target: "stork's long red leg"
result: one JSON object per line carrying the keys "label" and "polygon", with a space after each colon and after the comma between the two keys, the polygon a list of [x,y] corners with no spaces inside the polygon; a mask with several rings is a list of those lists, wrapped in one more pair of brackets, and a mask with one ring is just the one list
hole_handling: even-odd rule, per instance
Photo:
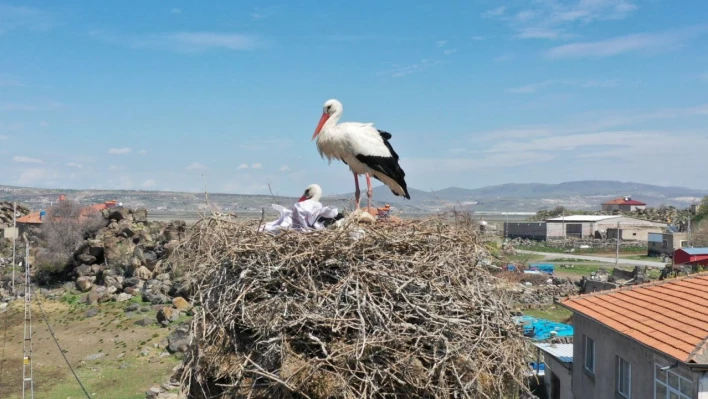
{"label": "stork's long red leg", "polygon": [[358,176],[356,173],[353,173],[355,182],[355,210],[359,210],[360,194],[360,189],[359,185]]}
{"label": "stork's long red leg", "polygon": [[368,172],[366,175],[367,188],[368,204],[368,208],[371,209],[371,205],[373,192],[371,184],[370,175]]}

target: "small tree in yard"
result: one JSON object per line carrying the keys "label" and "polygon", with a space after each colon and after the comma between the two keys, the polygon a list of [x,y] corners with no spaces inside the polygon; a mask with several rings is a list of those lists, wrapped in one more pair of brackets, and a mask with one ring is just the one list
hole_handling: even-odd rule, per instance
{"label": "small tree in yard", "polygon": [[52,274],[63,271],[70,262],[74,251],[79,247],[89,234],[94,233],[106,224],[100,212],[83,208],[77,201],[63,200],[47,210],[46,216],[43,221],[40,233],[41,242],[36,255],[36,263],[39,271],[48,274]]}

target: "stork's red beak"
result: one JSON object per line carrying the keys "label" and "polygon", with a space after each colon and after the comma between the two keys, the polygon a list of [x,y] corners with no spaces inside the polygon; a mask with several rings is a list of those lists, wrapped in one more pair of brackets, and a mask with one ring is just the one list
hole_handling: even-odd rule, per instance
{"label": "stork's red beak", "polygon": [[313,135],[311,139],[312,140],[316,139],[315,138],[320,132],[323,126],[327,121],[329,119],[330,115],[326,113],[323,113],[321,118]]}
{"label": "stork's red beak", "polygon": [[298,201],[298,202],[302,202],[307,200],[307,197],[303,195]]}

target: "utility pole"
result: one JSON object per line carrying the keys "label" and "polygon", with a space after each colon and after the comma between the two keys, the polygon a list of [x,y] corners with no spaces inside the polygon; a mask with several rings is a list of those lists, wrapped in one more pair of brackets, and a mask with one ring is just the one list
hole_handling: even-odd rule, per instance
{"label": "utility pole", "polygon": [[16,210],[17,205],[16,200],[13,205],[13,245],[12,276],[12,282],[11,284],[13,297],[16,295],[15,286],[15,278],[16,256],[16,245],[17,231],[16,222],[17,208]]}
{"label": "utility pole", "polygon": [[31,304],[31,294],[30,267],[30,250],[29,241],[26,235],[22,235],[25,243],[26,250],[25,257],[25,286],[24,295],[25,309],[23,351],[23,385],[22,398],[25,399],[28,383],[29,385],[30,398],[34,399],[33,371],[32,354],[32,327]]}
{"label": "utility pole", "polygon": [[691,224],[691,219],[689,216],[688,221],[688,228],[687,226],[688,234],[688,247],[692,247],[692,243]]}
{"label": "utility pole", "polygon": [[617,225],[617,235],[616,240],[617,238],[616,247],[616,269],[618,266],[619,255],[620,245],[620,238],[621,234],[620,227],[620,222],[618,222]]}

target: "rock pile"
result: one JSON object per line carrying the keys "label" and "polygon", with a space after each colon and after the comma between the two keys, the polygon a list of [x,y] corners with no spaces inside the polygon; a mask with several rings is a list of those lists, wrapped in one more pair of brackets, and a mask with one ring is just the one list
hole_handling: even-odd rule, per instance
{"label": "rock pile", "polygon": [[[86,240],[75,252],[73,258],[74,267],[70,274],[75,280],[76,288],[85,293],[84,302],[88,304],[109,301],[124,302],[135,296],[141,296],[143,301],[156,305],[172,303],[174,297],[188,297],[189,293],[180,281],[175,281],[170,267],[164,260],[186,235],[186,225],[183,221],[161,222],[148,222],[146,209],[134,210],[120,207],[103,210],[103,215],[108,223],[91,238]],[[170,315],[163,320],[172,320],[178,318]]]}
{"label": "rock pile", "polygon": [[[9,202],[0,202],[0,227],[8,227],[12,226],[13,222],[13,203]],[[30,209],[22,204],[17,204],[17,218],[24,216],[30,213]]]}

